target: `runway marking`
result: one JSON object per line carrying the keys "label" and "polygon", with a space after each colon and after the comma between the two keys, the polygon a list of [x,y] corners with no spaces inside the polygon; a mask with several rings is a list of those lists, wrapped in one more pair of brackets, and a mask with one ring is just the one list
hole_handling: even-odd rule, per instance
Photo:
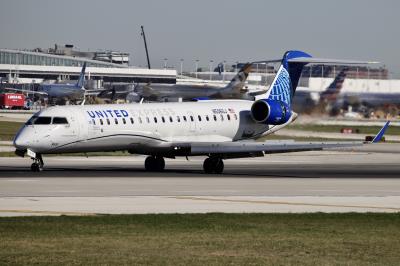
{"label": "runway marking", "polygon": [[95,213],[90,213],[72,212],[68,212],[52,211],[48,211],[30,210],[14,210],[16,209],[10,210],[6,210],[0,210],[0,213],[14,213],[33,214],[39,214],[58,215],[64,215],[83,216],[93,216],[98,215]]}
{"label": "runway marking", "polygon": [[226,199],[204,198],[184,196],[176,196],[174,197],[170,197],[168,198],[181,199],[196,200],[201,201],[205,201],[226,202],[241,203],[260,204],[283,205],[301,206],[324,207],[330,207],[349,208],[372,209],[388,210],[395,211],[400,211],[400,208],[392,207],[367,206],[357,205],[349,205],[333,204],[311,203],[294,202],[274,201],[264,201],[244,200]]}

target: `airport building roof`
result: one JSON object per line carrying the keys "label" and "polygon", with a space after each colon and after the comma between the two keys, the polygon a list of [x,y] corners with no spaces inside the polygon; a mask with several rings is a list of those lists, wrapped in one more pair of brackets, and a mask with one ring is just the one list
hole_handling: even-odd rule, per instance
{"label": "airport building roof", "polygon": [[88,66],[99,67],[105,67],[124,68],[128,67],[125,65],[119,64],[97,60],[90,59],[85,57],[81,57],[61,55],[50,54],[41,52],[36,52],[19,50],[5,49],[0,49],[0,64],[29,65],[54,66],[81,66],[86,61]]}

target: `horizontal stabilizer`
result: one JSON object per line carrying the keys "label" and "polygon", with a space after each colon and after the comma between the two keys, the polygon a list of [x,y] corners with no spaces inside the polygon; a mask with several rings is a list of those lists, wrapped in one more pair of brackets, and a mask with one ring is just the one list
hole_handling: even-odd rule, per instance
{"label": "horizontal stabilizer", "polygon": [[[294,63],[315,64],[336,65],[364,65],[373,64],[377,64],[380,62],[372,61],[362,61],[352,60],[330,59],[320,58],[306,57],[296,57],[298,58],[287,59],[288,63]],[[282,61],[281,59],[274,59],[272,60],[255,61],[251,63],[253,64],[257,64],[274,63],[278,63]]]}
{"label": "horizontal stabilizer", "polygon": [[349,60],[333,59],[317,58],[313,58],[305,57],[303,58],[297,58],[289,59],[288,62],[290,63],[294,62],[312,64],[331,64],[336,65],[334,64],[357,65],[376,64],[380,62],[368,61],[363,61]]}

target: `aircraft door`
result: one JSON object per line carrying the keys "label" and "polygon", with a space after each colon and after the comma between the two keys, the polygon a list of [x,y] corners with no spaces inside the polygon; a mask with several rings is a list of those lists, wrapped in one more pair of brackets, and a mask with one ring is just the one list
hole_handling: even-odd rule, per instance
{"label": "aircraft door", "polygon": [[101,125],[99,120],[95,121],[97,120],[92,119],[88,119],[88,125],[87,123],[88,131],[88,138],[98,137],[96,136],[100,135],[100,133],[102,130],[102,125]]}

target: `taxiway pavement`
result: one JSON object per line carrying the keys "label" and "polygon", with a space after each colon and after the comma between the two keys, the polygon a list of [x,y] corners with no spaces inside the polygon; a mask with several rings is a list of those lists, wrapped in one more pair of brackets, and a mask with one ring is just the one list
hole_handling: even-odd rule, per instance
{"label": "taxiway pavement", "polygon": [[261,158],[226,160],[224,175],[207,175],[202,172],[202,158],[166,160],[167,170],[161,173],[150,173],[143,170],[144,156],[74,157],[45,157],[45,171],[36,174],[29,171],[30,160],[26,158],[0,158],[0,216],[29,215],[59,215],[63,214],[80,215],[104,213],[179,213],[230,212],[377,212],[400,212],[400,153],[398,144],[381,144],[368,146],[350,150],[293,153],[269,155]]}

